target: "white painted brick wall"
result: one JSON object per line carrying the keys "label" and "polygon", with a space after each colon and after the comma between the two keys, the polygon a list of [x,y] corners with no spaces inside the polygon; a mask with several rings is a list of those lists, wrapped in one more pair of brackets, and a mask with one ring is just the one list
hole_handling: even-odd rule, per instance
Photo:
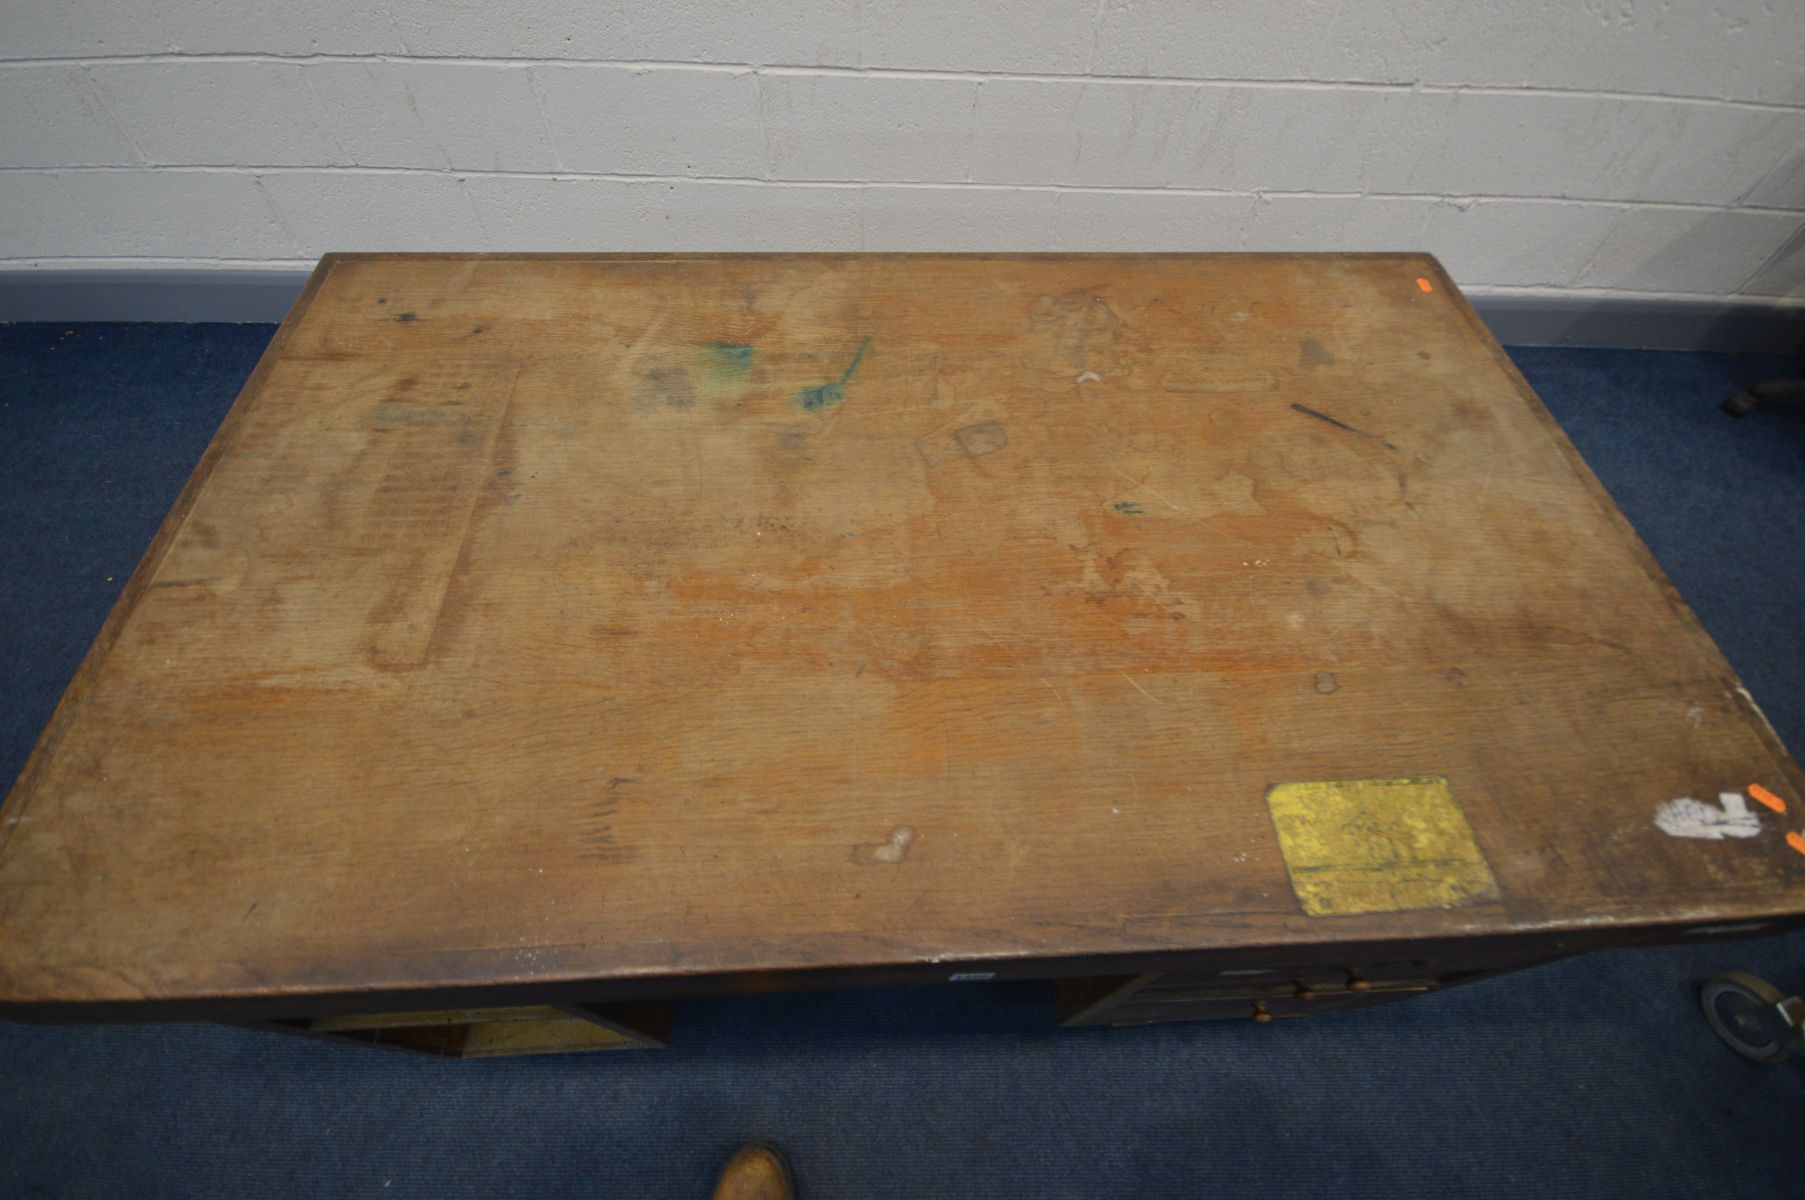
{"label": "white painted brick wall", "polygon": [[1441,202],[1419,197],[1373,197],[1355,198],[1306,195],[1265,196],[1250,210],[1244,248],[1282,252],[1309,251],[1327,239],[1340,248],[1352,251],[1382,251],[1402,246],[1428,248],[1428,224]]}
{"label": "white painted brick wall", "polygon": [[1150,191],[1123,193],[1097,190],[1059,192],[1052,248],[1076,251],[1130,250],[1135,251],[1230,251],[1244,248],[1247,224],[1254,201],[1252,196],[1177,194]]}
{"label": "white painted brick wall", "polygon": [[1801,228],[1797,220],[1784,214],[1731,210],[1707,213],[1645,206],[1626,210],[1591,256],[1587,268],[1575,282],[1582,286],[1605,286],[1667,292],[1684,290],[1696,278],[1753,278]]}
{"label": "white painted brick wall", "polygon": [[341,152],[340,161],[363,166],[414,166],[437,169],[548,172],[558,165],[547,128],[539,117],[534,73],[530,68],[451,64],[329,62],[301,67],[306,92],[328,115],[327,132]]}
{"label": "white painted brick wall", "polygon": [[860,236],[855,248],[902,252],[928,245],[952,251],[983,250],[1012,251],[1046,250],[1054,246],[1056,209],[1062,194],[1050,189],[952,189],[885,186],[856,189],[860,205]]}
{"label": "white painted brick wall", "polygon": [[1482,279],[1491,285],[1530,287],[1562,287],[1578,284],[1585,268],[1604,242],[1623,211],[1600,205],[1573,206],[1521,200],[1489,199],[1468,204],[1446,203],[1435,205],[1422,234],[1423,245],[1436,253],[1455,280]]}
{"label": "white painted brick wall", "polygon": [[316,258],[327,244],[353,250],[443,251],[484,244],[488,240],[464,180],[445,172],[396,172],[313,171],[269,173],[258,176],[258,183],[282,217],[284,226],[306,257]]}
{"label": "white painted brick wall", "polygon": [[760,108],[772,177],[791,180],[959,182],[970,178],[972,117],[979,84],[966,80],[779,73],[760,76]]}
{"label": "white painted brick wall", "polygon": [[466,183],[494,245],[533,251],[600,247],[612,250],[665,250],[674,246],[701,251],[849,250],[859,248],[858,189],[760,185],[756,183],[503,176],[471,176]]}
{"label": "white painted brick wall", "polygon": [[320,0],[266,7],[210,0],[0,0],[0,265],[300,263],[332,249],[1430,249],[1466,286],[1805,299],[1805,3],[1513,0],[763,0],[521,0],[504,6],[467,0]]}
{"label": "white painted brick wall", "polygon": [[106,115],[104,102],[81,67],[70,65],[55,65],[27,70],[0,70],[0,167],[51,167],[68,164],[95,165],[122,165],[139,161],[119,127]]}
{"label": "white painted brick wall", "polygon": [[758,77],[751,72],[636,69],[608,66],[551,66],[532,69],[543,99],[544,118],[564,169],[599,174],[710,176],[756,178],[765,176],[767,152],[760,113]]}
{"label": "white painted brick wall", "polygon": [[132,247],[129,257],[209,259],[228,249],[231,257],[258,260],[296,259],[303,253],[287,235],[256,178],[242,173],[103,171],[0,171],[0,244],[11,246],[55,245],[59,257],[115,258],[121,245]]}
{"label": "white painted brick wall", "polygon": [[1805,295],[1805,229],[1798,229],[1782,248],[1770,257],[1766,266],[1753,276],[1743,290],[1750,295],[1778,297]]}

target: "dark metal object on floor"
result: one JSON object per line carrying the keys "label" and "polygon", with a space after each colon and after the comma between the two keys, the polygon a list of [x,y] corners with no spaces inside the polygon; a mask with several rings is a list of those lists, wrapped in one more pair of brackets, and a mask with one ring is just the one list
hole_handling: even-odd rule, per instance
{"label": "dark metal object on floor", "polygon": [[1769,982],[1746,972],[1727,972],[1708,981],[1701,992],[1701,1005],[1712,1028],[1732,1050],[1758,1063],[1778,1063],[1797,1051],[1805,1051],[1805,1001],[1798,996],[1785,996]]}
{"label": "dark metal object on floor", "polygon": [[1730,415],[1740,417],[1748,415],[1758,407],[1776,402],[1795,403],[1805,401],[1805,379],[1765,380],[1725,400],[1722,405],[1723,410]]}

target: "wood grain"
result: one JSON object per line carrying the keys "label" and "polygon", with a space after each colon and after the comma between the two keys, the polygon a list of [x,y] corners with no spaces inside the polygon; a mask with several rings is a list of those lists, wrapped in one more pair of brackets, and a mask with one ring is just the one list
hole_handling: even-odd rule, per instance
{"label": "wood grain", "polygon": [[[29,1016],[189,1004],[223,1014],[375,996],[564,987],[909,970],[930,978],[976,962],[1017,974],[1076,957],[1569,930],[1653,931],[1805,914],[1805,859],[1785,847],[1780,817],[1747,841],[1677,841],[1653,826],[1657,804],[1759,784],[1805,802],[1805,781],[1651,557],[1439,267],[1425,256],[350,256],[324,260],[153,544],[6,803],[0,846],[0,1006]],[[1264,799],[1275,783],[1445,776],[1497,881],[1495,894],[1446,909],[1310,918],[1295,899]]]}

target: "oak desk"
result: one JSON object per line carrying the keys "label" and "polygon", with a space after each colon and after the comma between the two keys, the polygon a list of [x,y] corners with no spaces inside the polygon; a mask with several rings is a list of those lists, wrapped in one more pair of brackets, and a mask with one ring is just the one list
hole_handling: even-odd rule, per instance
{"label": "oak desk", "polygon": [[1579,457],[1432,258],[1396,256],[328,256],[279,332],[127,587],[0,814],[0,1015],[43,1020],[227,1019],[463,1054],[633,1044],[662,1036],[660,1000],[702,992],[885,982],[1055,978],[1068,1022],[1283,1016],[1392,998],[1594,946],[1783,929],[1805,917],[1804,779],[1710,640]]}

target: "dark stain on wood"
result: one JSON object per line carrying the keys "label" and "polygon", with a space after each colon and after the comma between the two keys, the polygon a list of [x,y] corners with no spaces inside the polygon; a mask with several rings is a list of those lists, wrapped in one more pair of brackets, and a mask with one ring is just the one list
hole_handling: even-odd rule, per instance
{"label": "dark stain on wood", "polygon": [[1293,402],[1289,407],[1294,411],[1325,423],[1366,440],[1372,441],[1391,450],[1397,450],[1396,446],[1385,440],[1359,429],[1336,418],[1312,408]]}

